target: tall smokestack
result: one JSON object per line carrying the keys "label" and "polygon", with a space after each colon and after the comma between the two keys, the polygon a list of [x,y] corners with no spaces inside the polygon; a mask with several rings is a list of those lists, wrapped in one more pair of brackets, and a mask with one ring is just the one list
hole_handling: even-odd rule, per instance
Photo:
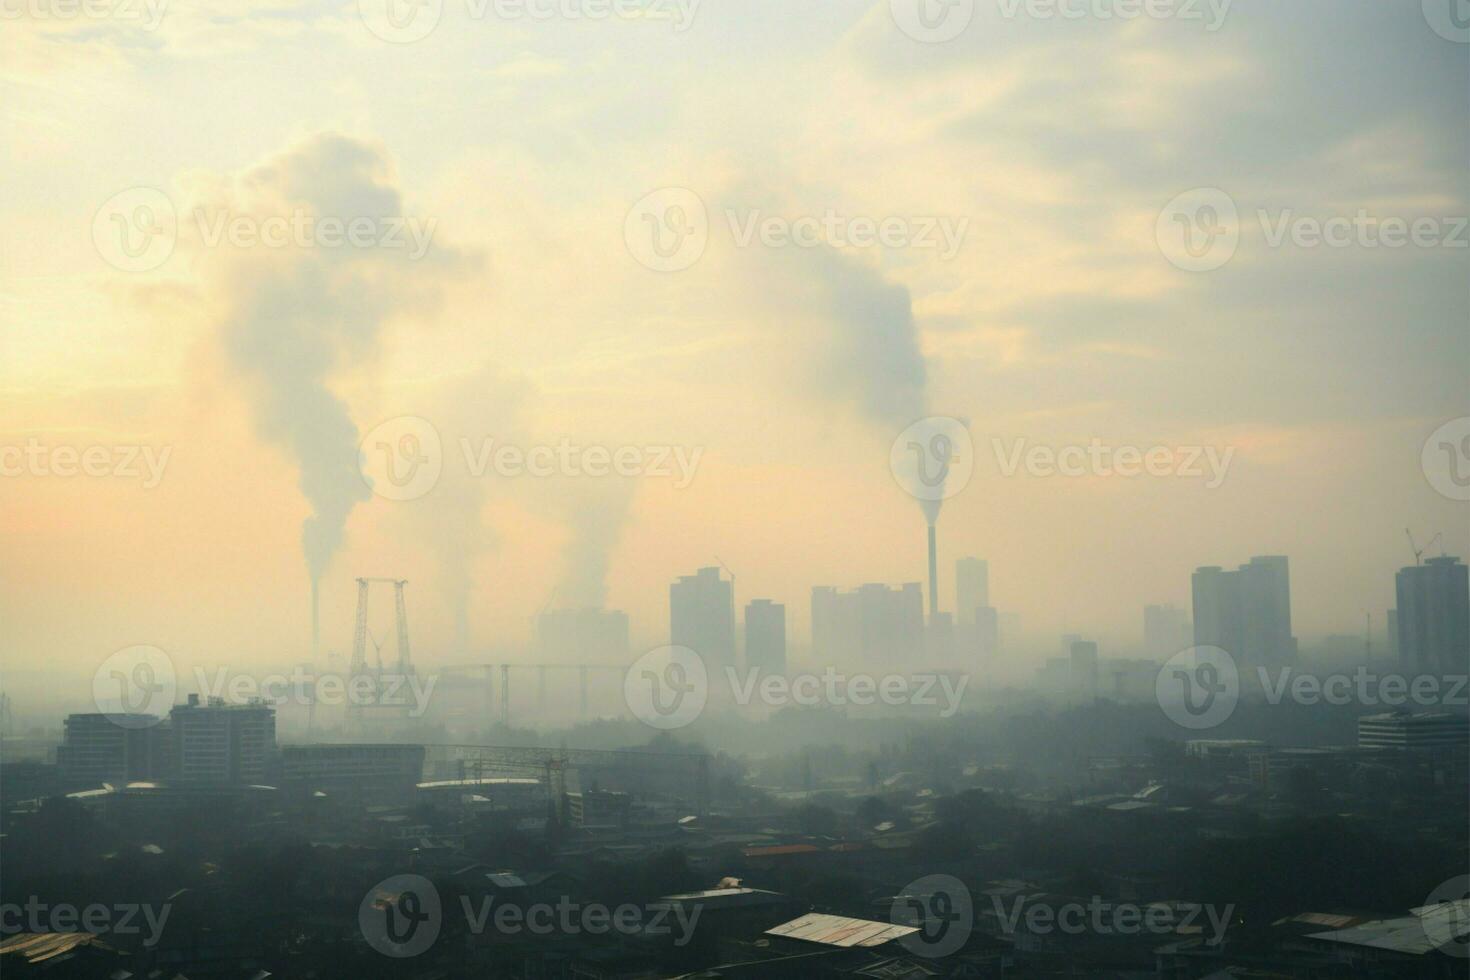
{"label": "tall smokestack", "polygon": [[937,586],[937,551],[936,524],[931,521],[928,525],[928,560],[929,582],[929,609],[931,622],[937,618],[939,612]]}
{"label": "tall smokestack", "polygon": [[318,662],[320,651],[319,587],[319,581],[313,576],[311,584],[311,619],[312,641],[312,661],[314,665]]}

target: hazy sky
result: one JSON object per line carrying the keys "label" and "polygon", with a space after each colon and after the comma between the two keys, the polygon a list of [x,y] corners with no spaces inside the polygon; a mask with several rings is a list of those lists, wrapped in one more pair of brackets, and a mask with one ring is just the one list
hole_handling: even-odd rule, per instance
{"label": "hazy sky", "polygon": [[[354,575],[405,577],[418,654],[451,660],[459,607],[476,647],[520,645],[542,605],[605,601],[631,613],[637,642],[666,640],[667,582],[719,557],[738,574],[738,593],[788,602],[795,643],[806,643],[810,586],[922,578],[923,517],[889,474],[889,445],[926,412],[969,420],[976,474],[939,522],[946,607],[955,557],[988,557],[995,601],[1037,632],[1134,637],[1146,602],[1187,602],[1191,568],[1289,554],[1298,633],[1356,630],[1392,604],[1392,572],[1411,557],[1402,529],[1470,553],[1466,504],[1436,493],[1420,468],[1421,446],[1439,425],[1470,414],[1470,235],[1452,219],[1470,213],[1470,45],[1440,36],[1417,0],[1237,0],[1210,31],[1213,15],[1104,20],[1107,0],[1068,3],[1079,19],[987,0],[952,41],[926,44],[901,30],[888,0],[703,0],[691,19],[506,16],[447,0],[436,28],[417,43],[387,43],[369,31],[356,3],[170,1],[159,20],[62,15],[53,0],[2,0],[0,119],[0,446],[168,450],[163,476],[0,476],[0,655],[6,663],[92,664],[135,642],[206,662],[301,659],[309,632],[303,521],[321,558],[326,645],[349,645]],[[694,480],[469,475],[460,440],[698,449]],[[992,441],[1049,446],[1209,447],[1234,453],[1220,486],[1203,477],[1007,474]],[[428,496],[402,502],[371,494],[340,447],[403,415],[429,419],[443,440],[443,475]],[[194,214],[265,217],[299,213],[433,229],[429,250],[216,242]],[[1180,270],[1159,246],[1160,213],[1180,193],[1218,187],[1239,209],[1240,247],[1221,269]],[[181,217],[174,251],[158,268],[132,273],[105,261],[106,203],[134,187],[160,190]],[[634,205],[662,187],[693,191],[709,215],[705,253],[679,272],[648,269]],[[1463,247],[1271,244],[1280,221],[1356,216],[1432,220]],[[921,242],[786,244],[741,239],[751,220],[828,215],[903,220]],[[951,256],[932,226],[962,233]]]}

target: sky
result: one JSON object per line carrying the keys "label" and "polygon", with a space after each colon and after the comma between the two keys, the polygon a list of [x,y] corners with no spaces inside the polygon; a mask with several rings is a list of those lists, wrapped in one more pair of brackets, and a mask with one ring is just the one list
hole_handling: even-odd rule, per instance
{"label": "sky", "polygon": [[[1039,638],[1083,632],[1120,652],[1138,640],[1144,604],[1187,601],[1192,568],[1288,554],[1298,635],[1359,631],[1393,604],[1393,571],[1413,560],[1403,529],[1470,554],[1466,502],[1423,453],[1470,473],[1469,213],[1470,40],[1432,0],[1155,1],[1141,17],[1126,1],[921,0],[747,0],[483,3],[473,0],[283,2],[0,0],[0,392],[0,663],[88,670],[119,647],[153,643],[189,663],[292,663],[310,654],[310,581],[320,577],[324,646],[348,649],[356,575],[407,578],[416,656],[445,664],[525,647],[538,609],[603,603],[631,614],[635,646],[667,643],[667,584],[718,559],[736,574],[738,596],[787,602],[794,645],[806,644],[810,587],[924,578],[924,514],[890,472],[894,440],[925,416],[964,420],[970,474],[940,515],[941,605],[952,605],[952,560],[970,554],[990,560],[994,602]],[[496,447],[628,448],[628,477],[500,472]],[[1126,476],[1090,461],[1065,475],[1029,451],[1168,447],[1160,473]],[[376,453],[436,470],[427,489],[371,478]],[[1334,245],[1313,238],[1313,222],[1355,222]],[[1387,247],[1393,221],[1421,228],[1420,241]],[[56,473],[92,449],[94,475]],[[364,219],[361,241],[341,241],[351,219]]]}

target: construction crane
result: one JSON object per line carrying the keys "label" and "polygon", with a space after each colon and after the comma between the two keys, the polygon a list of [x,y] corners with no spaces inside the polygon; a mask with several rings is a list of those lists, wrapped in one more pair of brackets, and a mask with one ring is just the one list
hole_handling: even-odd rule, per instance
{"label": "construction crane", "polygon": [[[354,676],[366,672],[366,649],[368,633],[367,618],[370,585],[374,583],[394,585],[397,634],[398,673],[405,675],[409,672],[411,663],[404,587],[408,581],[385,578],[357,578],[358,591],[351,671]],[[381,653],[377,655],[381,663]]]}
{"label": "construction crane", "polygon": [[1413,552],[1416,566],[1422,564],[1422,557],[1425,552],[1433,548],[1436,542],[1442,542],[1443,537],[1442,532],[1437,532],[1430,540],[1424,549],[1418,548],[1410,529],[1405,528],[1405,532],[1412,552]]}

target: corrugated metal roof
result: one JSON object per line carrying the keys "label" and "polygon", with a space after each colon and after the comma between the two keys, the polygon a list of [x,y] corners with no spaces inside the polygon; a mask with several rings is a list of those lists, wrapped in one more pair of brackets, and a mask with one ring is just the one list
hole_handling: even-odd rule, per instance
{"label": "corrugated metal roof", "polygon": [[1470,898],[1412,910],[1414,915],[1373,921],[1345,929],[1311,934],[1308,938],[1417,955],[1423,955],[1456,941],[1470,932]]}
{"label": "corrugated metal roof", "polygon": [[816,913],[811,913],[768,930],[766,934],[845,948],[877,946],[918,932],[917,928],[888,923]]}

